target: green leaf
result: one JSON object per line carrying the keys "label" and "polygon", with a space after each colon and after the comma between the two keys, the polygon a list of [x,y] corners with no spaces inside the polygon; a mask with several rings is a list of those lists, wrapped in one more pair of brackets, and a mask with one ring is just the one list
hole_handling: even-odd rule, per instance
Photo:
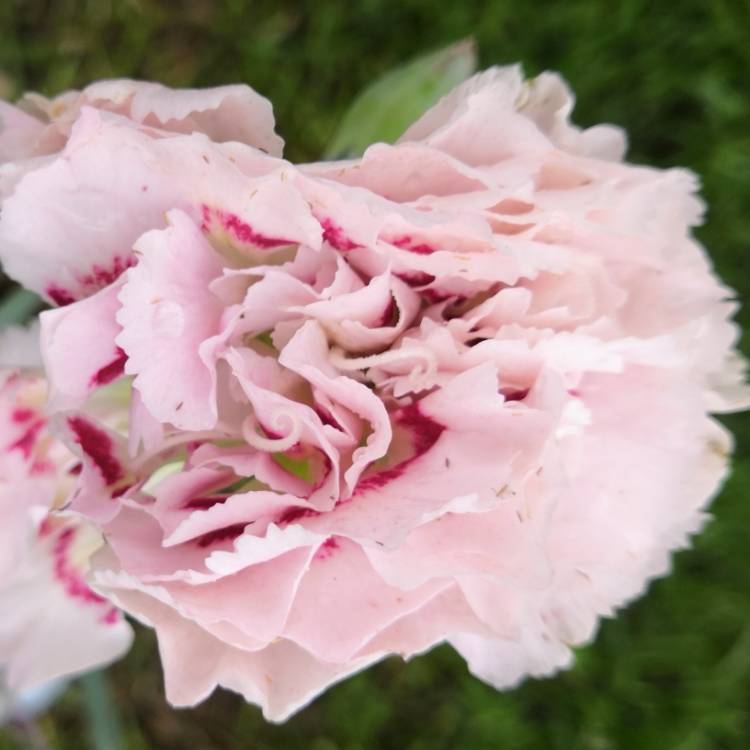
{"label": "green leaf", "polygon": [[325,152],[325,159],[334,159],[360,156],[369,145],[378,141],[393,142],[425,111],[456,86],[468,78],[476,68],[476,55],[474,43],[470,38],[435,52],[420,57],[386,74],[361,92],[343,118]]}

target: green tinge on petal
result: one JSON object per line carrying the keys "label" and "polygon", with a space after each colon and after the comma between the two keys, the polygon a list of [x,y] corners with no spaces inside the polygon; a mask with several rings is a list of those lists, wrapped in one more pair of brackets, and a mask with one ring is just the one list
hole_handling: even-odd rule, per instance
{"label": "green tinge on petal", "polygon": [[272,339],[272,335],[273,331],[269,329],[255,336],[255,339],[260,342],[273,349],[274,345]]}
{"label": "green tinge on petal", "polygon": [[261,482],[251,475],[250,477],[241,478],[230,484],[215,491],[215,495],[232,495],[239,494],[251,491],[264,490],[268,489],[267,485]]}
{"label": "green tinge on petal", "polygon": [[179,459],[166,463],[153,472],[151,476],[141,488],[144,493],[152,494],[156,487],[166,478],[182,471],[186,463],[185,459]]}
{"label": "green tinge on petal", "polygon": [[309,459],[294,459],[282,453],[276,453],[272,455],[274,461],[287,471],[297,477],[307,482],[312,482],[312,473]]}
{"label": "green tinge on petal", "polygon": [[417,58],[386,74],[361,92],[343,118],[325,152],[324,159],[350,158],[360,156],[370,144],[380,141],[392,143],[425,111],[456,86],[468,78],[476,70],[476,54],[473,40],[467,39],[440,50]]}

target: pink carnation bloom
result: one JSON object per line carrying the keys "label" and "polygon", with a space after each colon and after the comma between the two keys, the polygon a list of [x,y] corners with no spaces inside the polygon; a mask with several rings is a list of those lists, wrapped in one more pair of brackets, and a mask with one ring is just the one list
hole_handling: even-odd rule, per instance
{"label": "pink carnation bloom", "polygon": [[215,109],[211,129],[193,117],[190,134],[119,107],[81,107],[62,152],[39,165],[12,161],[19,178],[4,200],[0,222],[0,254],[10,274],[63,307],[43,314],[42,348],[61,434],[84,465],[69,506],[99,525],[108,541],[92,561],[97,589],[157,632],[170,702],[192,706],[221,684],[259,705],[271,720],[283,720],[331,684],[393,653],[407,658],[447,641],[465,658],[473,674],[499,688],[570,665],[572,647],[590,640],[599,620],[638,595],[707,519],[705,508],[724,475],[730,439],[709,414],[747,405],[731,316],[735,307],[690,231],[703,214],[693,175],[682,170],[659,170],[622,163],[624,135],[609,125],[581,131],[568,122],[573,100],[561,79],[548,73],[526,84],[514,67],[489,70],[462,85],[414,124],[396,145],[375,144],[357,161],[296,166],[252,147],[274,141],[269,118],[248,119],[257,143],[219,142],[235,113]]}
{"label": "pink carnation bloom", "polygon": [[5,369],[0,372],[0,504],[3,519],[0,534],[0,705],[5,692],[21,697],[52,680],[100,666],[120,657],[130,645],[131,630],[112,603],[90,589],[85,580],[90,555],[100,543],[99,535],[80,519],[58,512],[74,484],[77,460],[50,432],[42,409],[46,395],[45,381],[38,375]]}

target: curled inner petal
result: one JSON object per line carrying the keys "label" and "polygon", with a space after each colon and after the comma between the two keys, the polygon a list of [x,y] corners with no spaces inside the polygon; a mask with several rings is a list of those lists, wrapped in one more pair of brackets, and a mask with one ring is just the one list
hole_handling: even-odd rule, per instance
{"label": "curled inner petal", "polygon": [[277,430],[289,429],[289,433],[282,437],[274,438],[264,437],[258,433],[259,423],[253,415],[248,416],[242,423],[242,435],[248,445],[262,451],[273,453],[282,453],[294,447],[299,441],[302,434],[302,424],[295,414],[287,410],[277,410],[271,417],[268,426],[262,426],[268,431],[268,427]]}

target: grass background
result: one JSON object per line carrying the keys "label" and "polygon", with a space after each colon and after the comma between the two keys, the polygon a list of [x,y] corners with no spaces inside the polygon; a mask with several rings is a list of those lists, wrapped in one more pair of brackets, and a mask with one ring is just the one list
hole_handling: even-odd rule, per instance
{"label": "grass background", "polygon": [[[481,65],[522,61],[530,75],[545,69],[561,70],[578,94],[577,122],[584,125],[613,120],[630,131],[632,159],[660,165],[685,165],[701,174],[710,208],[707,225],[699,231],[724,279],[750,301],[747,247],[750,243],[750,57],[748,0],[625,0],[442,2],[435,0],[227,0],[223,1],[0,0],[0,90],[9,99],[29,87],[49,94],[105,76],[132,76],[180,86],[246,81],[273,100],[290,159],[315,159],[322,151],[354,94],[375,77],[413,56],[472,34],[477,41]],[[528,682],[511,693],[498,694],[467,675],[462,661],[445,647],[405,665],[393,659],[337,687],[281,728],[265,724],[256,709],[222,691],[194,711],[173,711],[164,704],[152,636],[142,631],[130,656],[110,671],[110,684],[122,721],[122,748],[168,750],[226,748],[441,750],[449,748],[535,750],[746,750],[750,743],[750,423],[744,416],[725,420],[738,436],[734,473],[714,506],[716,517],[690,551],[677,555],[674,575],[653,585],[648,596],[602,627],[596,643],[580,651],[576,668],[549,680]],[[37,727],[49,747],[80,750],[90,745],[82,686],[75,685]],[[24,747],[16,735],[0,732],[0,750]],[[746,331],[750,324],[750,305],[737,317]]]}

